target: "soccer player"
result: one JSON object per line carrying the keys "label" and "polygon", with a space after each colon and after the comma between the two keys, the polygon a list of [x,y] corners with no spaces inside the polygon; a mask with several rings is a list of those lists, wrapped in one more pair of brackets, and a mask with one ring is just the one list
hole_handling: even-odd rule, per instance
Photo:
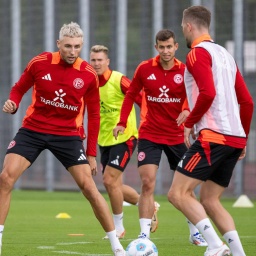
{"label": "soccer player", "polygon": [[[139,219],[142,237],[150,237],[150,231],[151,217],[154,211],[154,193],[157,171],[160,162],[162,151],[166,154],[171,169],[175,170],[176,166],[180,159],[186,151],[186,147],[184,143],[184,130],[182,125],[189,113],[186,102],[186,94],[183,77],[185,66],[182,62],[175,58],[175,53],[178,48],[174,33],[166,28],[157,32],[155,48],[160,55],[142,62],[137,68],[130,86],[123,103],[119,122],[112,132],[116,138],[121,134],[126,132],[127,120],[135,98],[142,90],[143,96],[141,110],[141,121],[139,130],[138,151],[138,168],[142,184],[139,202]],[[207,246],[206,242],[193,224],[189,222],[190,235],[189,238],[190,242],[199,246]]]}
{"label": "soccer player", "polygon": [[[184,125],[184,140],[188,148],[178,165],[168,197],[170,202],[186,216],[200,231],[209,244],[204,256],[222,256],[226,255],[241,256],[245,255],[243,248],[236,230],[233,218],[221,204],[220,199],[225,189],[229,184],[234,167],[238,160],[244,158],[246,151],[246,142],[248,137],[253,111],[253,100],[234,60],[227,50],[213,41],[209,33],[211,14],[209,10],[202,6],[193,6],[184,10],[182,21],[183,33],[190,51],[187,56],[186,62],[185,81],[189,104],[191,111]],[[201,183],[200,198],[201,203],[191,196],[191,191]],[[212,225],[209,218],[213,221],[227,243],[229,247],[219,238]],[[194,127],[194,134],[198,137],[191,146],[189,137],[192,132]]]}
{"label": "soccer player", "polygon": [[[105,200],[98,190],[92,177],[97,171],[95,158],[100,119],[100,114],[98,78],[93,68],[79,57],[83,43],[83,32],[77,23],[72,22],[61,27],[57,42],[58,52],[45,52],[33,58],[29,63],[17,83],[12,87],[9,99],[4,103],[3,112],[13,114],[17,111],[23,95],[33,86],[32,103],[28,108],[21,127],[8,147],[0,177],[0,232],[2,233],[9,209],[13,185],[21,175],[36,159],[44,149],[50,150],[69,172],[72,176],[84,195],[89,201],[96,217],[108,236],[115,256],[121,256],[125,255],[123,248],[116,236],[116,232],[110,210]],[[87,146],[85,151],[83,144],[85,133],[82,125],[86,108],[88,112],[88,127]]]}
{"label": "soccer player", "polygon": [[[102,45],[95,45],[91,47],[90,56],[90,63],[95,70],[99,79],[100,103],[100,129],[98,138],[98,142],[101,154],[101,163],[103,175],[103,182],[110,199],[113,215],[114,222],[118,238],[121,239],[125,237],[125,229],[123,223],[123,200],[133,205],[137,205],[139,200],[139,195],[135,189],[127,185],[123,184],[122,180],[124,171],[136,147],[138,134],[135,109],[134,105],[128,119],[126,132],[119,136],[117,140],[113,137],[113,129],[118,121],[122,104],[126,93],[130,85],[130,80],[121,73],[113,70],[109,69],[110,60],[108,56],[109,49]],[[157,202],[155,202],[156,206],[156,210],[152,219],[154,220],[151,230],[154,231],[157,227]],[[135,99],[136,105],[141,106],[141,94],[138,94]],[[103,238],[108,240],[108,235]]]}

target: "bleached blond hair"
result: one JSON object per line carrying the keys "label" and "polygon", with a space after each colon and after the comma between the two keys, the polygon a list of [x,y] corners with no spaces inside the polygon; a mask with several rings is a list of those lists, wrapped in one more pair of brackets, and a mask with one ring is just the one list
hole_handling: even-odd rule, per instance
{"label": "bleached blond hair", "polygon": [[73,37],[71,38],[77,37],[81,37],[83,41],[83,32],[79,25],[75,22],[71,22],[68,24],[64,24],[60,30],[59,35],[59,40],[62,40],[64,36],[69,37]]}

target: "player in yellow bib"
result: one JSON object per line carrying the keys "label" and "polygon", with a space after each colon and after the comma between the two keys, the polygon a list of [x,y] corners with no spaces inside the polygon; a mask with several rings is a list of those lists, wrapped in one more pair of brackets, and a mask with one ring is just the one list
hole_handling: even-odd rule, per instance
{"label": "player in yellow bib", "polygon": [[[117,236],[120,238],[124,238],[125,230],[123,223],[123,201],[136,205],[138,204],[139,196],[136,190],[122,182],[122,175],[136,147],[138,134],[135,109],[134,105],[129,116],[125,132],[116,139],[113,135],[112,131],[119,119],[120,112],[124,97],[130,85],[130,80],[121,73],[110,69],[109,67],[110,61],[108,57],[108,48],[102,45],[96,45],[91,48],[90,55],[90,63],[95,70],[99,78],[100,94],[100,130],[98,140],[99,147],[101,155],[101,161],[103,176],[103,182],[109,196],[111,204],[115,226],[117,230]],[[141,95],[138,95],[135,101],[139,107],[141,104]],[[158,226],[155,221],[155,226]]]}

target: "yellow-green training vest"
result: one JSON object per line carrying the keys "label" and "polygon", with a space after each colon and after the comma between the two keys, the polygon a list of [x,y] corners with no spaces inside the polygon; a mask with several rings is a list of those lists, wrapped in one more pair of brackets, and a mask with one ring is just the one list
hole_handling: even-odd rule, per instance
{"label": "yellow-green training vest", "polygon": [[121,90],[121,79],[123,75],[119,72],[113,70],[109,79],[105,85],[99,88],[100,94],[100,130],[98,138],[98,144],[101,146],[109,146],[119,144],[125,142],[133,136],[137,138],[138,136],[137,124],[136,119],[136,115],[134,105],[131,112],[127,121],[127,126],[123,135],[119,133],[117,140],[113,137],[113,130],[119,121],[122,104],[125,96]]}

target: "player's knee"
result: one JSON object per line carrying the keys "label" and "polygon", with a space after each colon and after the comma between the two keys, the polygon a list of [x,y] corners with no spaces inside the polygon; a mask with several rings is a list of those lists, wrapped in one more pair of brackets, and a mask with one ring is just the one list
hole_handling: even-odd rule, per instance
{"label": "player's knee", "polygon": [[5,191],[11,191],[13,187],[15,182],[14,180],[7,172],[3,171],[0,175],[0,189]]}
{"label": "player's knee", "polygon": [[212,199],[206,198],[200,198],[200,202],[203,206],[206,212],[210,217],[212,213],[213,211],[214,213],[216,206],[216,199],[210,198]]}
{"label": "player's knee", "polygon": [[168,194],[167,195],[168,200],[171,204],[175,205],[178,200],[178,196],[177,195],[173,190],[169,190]]}
{"label": "player's knee", "polygon": [[114,186],[115,186],[115,181],[112,177],[108,176],[103,176],[103,183],[106,189],[110,188]]}

